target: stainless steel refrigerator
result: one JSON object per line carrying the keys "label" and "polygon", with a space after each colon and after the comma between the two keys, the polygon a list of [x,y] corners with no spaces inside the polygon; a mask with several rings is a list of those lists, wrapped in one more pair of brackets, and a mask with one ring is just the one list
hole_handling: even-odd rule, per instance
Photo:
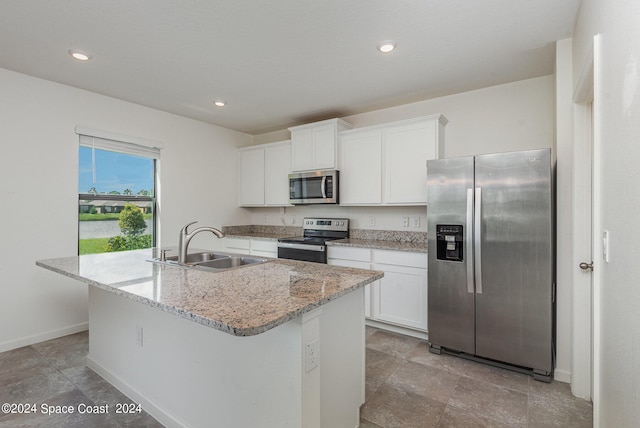
{"label": "stainless steel refrigerator", "polygon": [[554,365],[555,247],[553,166],[550,149],[433,160],[427,162],[428,274],[428,331],[430,350],[435,353],[445,352],[498,365],[532,374],[536,380],[550,381]]}

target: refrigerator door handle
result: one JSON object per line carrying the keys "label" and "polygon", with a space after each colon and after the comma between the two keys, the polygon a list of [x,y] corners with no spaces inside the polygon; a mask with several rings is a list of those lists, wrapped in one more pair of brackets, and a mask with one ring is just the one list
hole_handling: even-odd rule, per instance
{"label": "refrigerator door handle", "polygon": [[466,252],[467,289],[468,293],[474,293],[474,278],[473,255],[472,247],[473,243],[473,188],[467,188],[467,202],[466,223],[465,230],[466,228],[465,239],[466,242],[464,251]]}
{"label": "refrigerator door handle", "polygon": [[482,215],[481,209],[482,195],[481,188],[477,187],[475,190],[475,201],[474,218],[475,216],[474,229],[475,234],[474,247],[475,275],[476,289],[476,294],[482,294],[482,280],[481,257],[482,227],[481,219]]}

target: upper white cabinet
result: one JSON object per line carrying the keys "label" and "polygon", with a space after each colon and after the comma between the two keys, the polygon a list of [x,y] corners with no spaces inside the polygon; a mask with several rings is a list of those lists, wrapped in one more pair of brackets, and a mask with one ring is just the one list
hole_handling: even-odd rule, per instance
{"label": "upper white cabinet", "polygon": [[255,206],[264,205],[265,201],[264,196],[264,178],[265,164],[264,166],[265,153],[264,148],[249,148],[247,149],[240,149],[239,154],[240,188],[239,203],[242,206]]}
{"label": "upper white cabinet", "polygon": [[291,171],[309,171],[323,169],[338,169],[338,148],[337,144],[338,138],[338,133],[344,130],[351,129],[352,125],[340,119],[332,119],[289,128],[291,135]]}
{"label": "upper white cabinet", "polygon": [[286,141],[243,148],[239,149],[239,172],[240,188],[239,202],[240,206],[284,206],[289,205],[288,184],[288,175],[290,171],[290,140]]}
{"label": "upper white cabinet", "polygon": [[265,174],[264,178],[265,196],[265,204],[272,206],[280,206],[289,205],[289,184],[288,175],[291,171],[291,160],[290,162],[291,148],[290,141],[287,141],[271,145],[265,146]]}
{"label": "upper white cabinet", "polygon": [[345,131],[340,134],[341,181],[340,186],[341,196],[340,205],[426,205],[426,160],[439,158],[444,152],[444,127],[447,121],[441,114],[375,126]]}
{"label": "upper white cabinet", "polygon": [[340,177],[340,203],[346,205],[376,205],[382,203],[382,149],[383,133],[382,129],[349,130],[340,135],[340,158],[341,162]]}

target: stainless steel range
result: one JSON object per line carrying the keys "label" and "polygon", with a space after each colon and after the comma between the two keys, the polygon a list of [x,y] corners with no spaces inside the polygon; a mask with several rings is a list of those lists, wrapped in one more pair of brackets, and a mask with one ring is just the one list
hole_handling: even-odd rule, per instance
{"label": "stainless steel range", "polygon": [[349,234],[349,220],[342,218],[304,218],[303,225],[303,237],[296,237],[282,238],[278,239],[278,258],[306,261],[321,263],[327,263],[327,255],[326,242],[332,240],[348,238]]}

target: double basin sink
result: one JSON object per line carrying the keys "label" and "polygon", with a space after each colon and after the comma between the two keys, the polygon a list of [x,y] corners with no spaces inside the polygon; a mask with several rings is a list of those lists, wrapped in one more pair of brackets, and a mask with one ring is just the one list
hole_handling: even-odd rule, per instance
{"label": "double basin sink", "polygon": [[155,258],[150,261],[156,263],[193,268],[209,271],[219,271],[246,266],[254,264],[264,263],[269,259],[244,255],[230,254],[215,252],[200,252],[188,254],[184,262],[179,262],[178,256],[167,256],[164,260],[161,258]]}

